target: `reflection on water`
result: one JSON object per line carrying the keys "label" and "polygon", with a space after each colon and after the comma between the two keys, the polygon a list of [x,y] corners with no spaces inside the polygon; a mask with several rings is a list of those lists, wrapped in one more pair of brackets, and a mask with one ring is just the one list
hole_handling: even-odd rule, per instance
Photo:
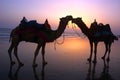
{"label": "reflection on water", "polygon": [[[110,55],[111,61],[109,62],[107,62],[101,59],[101,56],[103,56],[105,49],[103,48],[105,48],[103,43],[100,43],[98,47],[98,51],[97,56],[98,60],[97,64],[89,63],[88,64],[87,59],[89,55],[89,49],[90,51],[89,43],[87,39],[88,38],[81,39],[83,38],[75,37],[66,37],[64,43],[61,45],[56,45],[56,51],[54,48],[54,43],[48,43],[46,46],[46,50],[45,57],[48,63],[46,66],[43,66],[42,63],[42,59],[41,52],[40,50],[39,55],[37,58],[38,67],[34,68],[33,66],[32,68],[32,63],[35,49],[37,46],[36,44],[32,43],[21,42],[19,46],[18,47],[18,54],[21,60],[25,65],[23,67],[19,67],[18,64],[13,65],[15,66],[10,66],[9,59],[7,51],[9,47],[10,43],[8,42],[9,36],[5,39],[8,41],[2,41],[3,39],[4,38],[0,37],[0,43],[3,45],[0,45],[0,66],[1,64],[0,73],[0,79],[3,80],[45,80],[94,80],[119,80],[120,73],[119,69],[120,63],[120,56],[119,52],[120,46],[120,41],[116,42],[112,45],[112,50]],[[59,38],[58,41],[61,42],[63,38]],[[12,56],[15,61],[16,61],[16,57]]]}
{"label": "reflection on water", "polygon": [[10,65],[10,69],[8,74],[8,78],[11,80],[18,80],[20,78],[18,76],[20,75],[18,75],[20,70],[22,67],[23,66],[18,66],[16,70],[15,71],[16,72],[12,72],[14,71],[13,69],[13,65]]}
{"label": "reflection on water", "polygon": [[94,80],[95,78],[95,73],[96,63],[93,63],[93,65],[90,61],[89,63],[88,72],[86,80]]}
{"label": "reflection on water", "polygon": [[3,41],[1,42],[8,41],[9,36],[12,29],[8,28],[0,28],[0,42]]}
{"label": "reflection on water", "polygon": [[[87,75],[85,80],[115,80],[111,77],[113,76],[109,73],[109,61],[105,60],[103,60],[103,69],[101,71],[99,76],[96,76],[96,64],[98,63],[93,63],[89,62],[88,64],[88,68]],[[36,73],[40,70],[37,71],[36,68],[38,67],[33,67],[33,72],[35,80],[48,80],[44,78],[46,77],[45,74],[45,66],[47,65],[42,64],[40,74]],[[13,65],[10,65],[10,69],[8,74],[8,78],[11,80],[19,80],[19,73],[20,69],[24,66],[18,66],[16,70],[15,71],[16,72],[12,72],[14,71],[13,69]]]}
{"label": "reflection on water", "polygon": [[[20,69],[24,66],[18,66],[16,70],[13,69],[16,68],[12,66],[14,65],[10,65],[10,67],[8,75],[9,80],[19,80],[19,75]],[[36,70],[37,67],[33,67],[33,72],[35,80],[45,80],[45,66],[47,65],[43,64],[42,65],[41,74],[38,74]],[[39,75],[41,75],[41,79],[39,79]]]}
{"label": "reflection on water", "polygon": [[108,72],[110,71],[109,68],[109,61],[107,61],[103,60],[104,63],[103,70],[101,73],[100,79],[107,80],[115,80],[111,77],[113,76]]}
{"label": "reflection on water", "polygon": [[87,75],[86,80],[115,80],[111,77],[113,76],[109,73],[109,61],[105,60],[103,60],[103,65],[104,63],[103,68],[99,76],[95,76],[96,72],[96,64],[98,63],[93,63],[89,62],[88,72]]}
{"label": "reflection on water", "polygon": [[45,80],[45,66],[48,64],[42,64],[41,74],[41,79],[39,79],[39,77],[40,73],[39,75],[36,70],[37,67],[33,67],[33,71],[35,79],[36,80]]}

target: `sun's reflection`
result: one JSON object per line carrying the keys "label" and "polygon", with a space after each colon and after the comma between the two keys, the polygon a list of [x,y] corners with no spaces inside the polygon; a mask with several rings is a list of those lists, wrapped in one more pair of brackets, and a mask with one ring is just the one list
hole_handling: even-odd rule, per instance
{"label": "sun's reflection", "polygon": [[84,39],[77,37],[73,37],[71,38],[65,38],[65,40],[63,44],[58,46],[57,47],[57,54],[54,55],[59,55],[60,61],[61,59],[65,62],[66,60],[66,62],[71,64],[71,62],[77,63],[76,62],[80,61],[81,57],[84,58],[85,62],[86,60],[87,55],[88,57],[89,49],[89,43],[87,39],[85,37]]}
{"label": "sun's reflection", "polygon": [[89,45],[88,41],[86,39],[76,38],[67,38],[63,45],[65,49],[76,50],[83,50],[88,49]]}

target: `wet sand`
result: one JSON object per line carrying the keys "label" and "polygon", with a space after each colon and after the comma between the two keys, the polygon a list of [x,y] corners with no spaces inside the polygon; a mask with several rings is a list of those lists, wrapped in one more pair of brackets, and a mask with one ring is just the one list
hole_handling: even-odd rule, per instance
{"label": "wet sand", "polygon": [[[46,46],[46,48],[45,57],[48,63],[46,66],[42,66],[41,57],[41,52],[40,50],[39,55],[37,58],[38,67],[34,68],[33,69],[32,64],[35,48],[36,50],[37,45],[33,43],[23,42],[20,43],[18,49],[18,54],[21,60],[24,64],[24,66],[19,68],[17,63],[14,66],[10,66],[10,63],[8,54],[7,50],[8,50],[10,44],[8,41],[8,39],[0,39],[0,79],[3,80],[94,80],[92,79],[99,80],[119,80],[120,72],[120,68],[119,70],[120,64],[120,53],[119,55],[120,47],[120,41],[115,42],[112,46],[112,50],[111,52],[110,59],[111,59],[109,63],[103,61],[101,58],[103,56],[105,49],[104,50],[104,45],[103,43],[99,43],[98,47],[97,60],[97,64],[92,64],[94,63],[89,64],[87,61],[87,59],[89,55],[89,49],[90,51],[89,43],[86,37],[85,39],[73,37],[71,38],[65,38],[65,40],[64,44],[60,45],[56,45],[56,51],[54,48],[54,43],[48,43]],[[61,38],[57,40],[60,42],[62,41],[62,38]],[[13,59],[17,62],[16,59],[13,55]]]}

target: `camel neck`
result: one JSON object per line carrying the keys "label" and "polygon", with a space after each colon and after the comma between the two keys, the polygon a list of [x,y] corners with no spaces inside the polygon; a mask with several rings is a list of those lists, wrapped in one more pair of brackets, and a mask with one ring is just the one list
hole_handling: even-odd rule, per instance
{"label": "camel neck", "polygon": [[55,30],[56,38],[60,37],[62,33],[63,33],[65,29],[67,24],[62,24],[64,23],[60,21],[59,25],[56,31]]}
{"label": "camel neck", "polygon": [[89,37],[90,33],[90,31],[88,27],[87,28],[86,24],[82,23],[81,24],[79,23],[77,24],[78,26],[85,35]]}

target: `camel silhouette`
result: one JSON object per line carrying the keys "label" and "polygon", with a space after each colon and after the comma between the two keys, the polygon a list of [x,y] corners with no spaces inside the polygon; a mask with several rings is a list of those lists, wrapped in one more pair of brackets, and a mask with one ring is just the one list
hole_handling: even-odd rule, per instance
{"label": "camel silhouette", "polygon": [[96,63],[97,61],[97,56],[96,58],[97,54],[96,56],[97,52],[97,48],[98,42],[104,42],[106,50],[105,49],[105,53],[103,57],[102,58],[102,59],[106,59],[105,58],[108,51],[108,55],[107,60],[110,60],[109,57],[111,49],[111,44],[115,41],[113,40],[118,40],[118,38],[114,35],[110,35],[104,36],[106,35],[97,36],[93,35],[93,30],[88,28],[84,22],[83,23],[82,18],[77,17],[79,18],[75,18],[71,21],[74,23],[78,25],[78,26],[81,30],[87,37],[89,41],[90,45],[90,49],[91,47],[90,52],[90,58],[89,56],[88,61],[91,61],[93,50],[93,45],[94,47],[94,58],[93,62]]}
{"label": "camel silhouette", "polygon": [[19,43],[22,41],[37,43],[37,47],[35,53],[34,52],[33,66],[37,66],[36,62],[36,58],[38,55],[40,49],[42,46],[41,54],[42,52],[42,61],[45,65],[46,64],[48,63],[46,62],[44,57],[45,53],[45,46],[47,42],[52,42],[61,36],[61,35],[64,31],[66,27],[66,26],[68,23],[68,21],[72,20],[72,16],[68,16],[60,18],[60,20],[58,28],[55,30],[48,29],[50,30],[49,31],[39,30],[41,29],[36,29],[33,27],[28,26],[27,24],[27,26],[25,25],[21,27],[27,27],[23,29],[20,28],[20,26],[17,27],[11,31],[10,38],[11,44],[8,50],[8,52],[10,59],[11,64],[15,64],[15,63],[12,59],[12,58],[11,54],[13,49],[14,49],[14,54],[19,64],[20,65],[24,65],[20,60],[18,56],[17,50],[18,48]]}

